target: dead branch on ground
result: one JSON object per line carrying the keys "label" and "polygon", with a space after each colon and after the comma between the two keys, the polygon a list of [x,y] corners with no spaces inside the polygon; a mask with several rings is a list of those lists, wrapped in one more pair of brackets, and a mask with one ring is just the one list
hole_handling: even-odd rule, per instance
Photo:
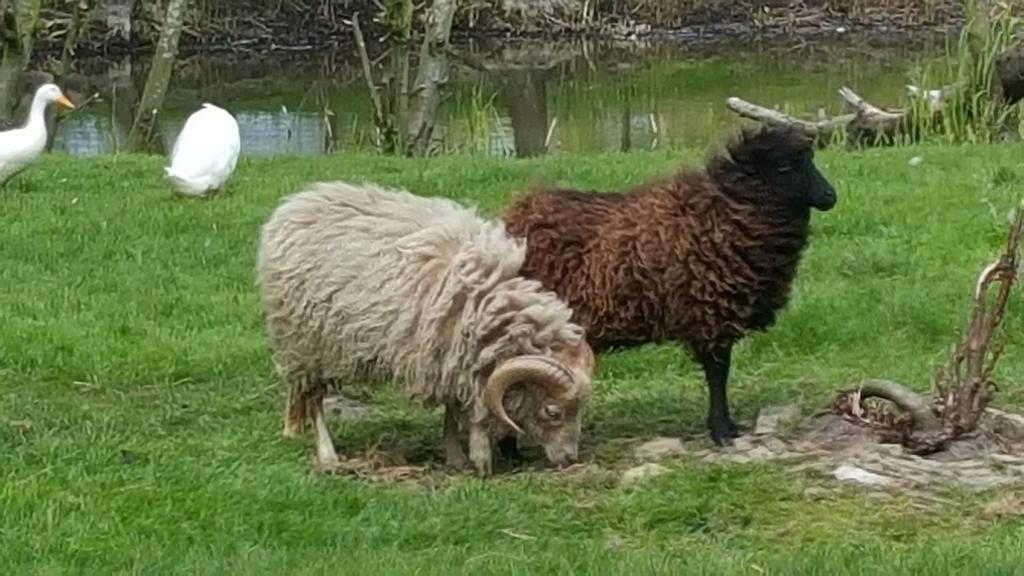
{"label": "dead branch on ground", "polygon": [[[845,131],[851,144],[861,145],[892,142],[897,135],[908,132],[907,127],[912,125],[913,115],[919,112],[917,107],[902,109],[884,109],[868,102],[848,87],[843,86],[838,92],[846,105],[853,112],[830,117],[825,116],[824,111],[819,111],[817,120],[806,120],[735,97],[728,98],[725,105],[739,116],[770,125],[785,125],[798,127],[809,136],[821,142],[827,142],[837,132]],[[948,86],[938,90],[922,90],[914,86],[908,86],[908,97],[928,99],[928,107],[919,107],[927,112],[933,122],[942,113],[943,105],[955,92],[955,86]]]}

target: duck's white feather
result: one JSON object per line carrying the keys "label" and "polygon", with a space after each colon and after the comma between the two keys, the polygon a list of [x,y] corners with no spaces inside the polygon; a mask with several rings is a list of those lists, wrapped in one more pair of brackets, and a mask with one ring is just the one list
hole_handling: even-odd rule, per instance
{"label": "duck's white feather", "polygon": [[0,133],[0,183],[5,182],[25,168],[39,157],[45,148],[47,134],[44,122],[34,123],[30,119],[29,123],[24,127],[7,131]]}
{"label": "duck's white feather", "polygon": [[240,149],[240,138],[238,124],[234,117],[225,110],[209,103],[204,103],[201,109],[192,114],[185,123],[172,149],[170,166],[165,167],[166,177],[180,193],[192,196],[204,196],[222,187],[235,169]]}
{"label": "duck's white feather", "polygon": [[44,84],[38,88],[34,96],[25,124],[21,127],[0,132],[0,184],[4,183],[36,160],[44,152],[47,139],[47,131],[45,123],[45,111],[48,105],[59,99],[68,102],[58,87],[53,84]]}

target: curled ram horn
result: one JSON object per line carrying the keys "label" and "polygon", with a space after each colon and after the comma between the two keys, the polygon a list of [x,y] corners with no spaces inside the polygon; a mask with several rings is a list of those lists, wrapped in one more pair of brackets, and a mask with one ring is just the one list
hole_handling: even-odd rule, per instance
{"label": "curled ram horn", "polygon": [[561,363],[545,356],[535,355],[527,355],[513,358],[502,363],[492,372],[485,386],[484,401],[486,408],[500,420],[518,433],[523,433],[522,429],[510,418],[504,408],[503,401],[506,392],[513,384],[525,382],[541,387],[556,398],[571,398],[578,394],[579,386],[571,371]]}
{"label": "curled ram horn", "polygon": [[588,379],[594,370],[596,360],[592,349],[586,340],[581,339],[580,343],[568,351],[564,357],[559,356],[565,363],[568,367],[578,375]]}

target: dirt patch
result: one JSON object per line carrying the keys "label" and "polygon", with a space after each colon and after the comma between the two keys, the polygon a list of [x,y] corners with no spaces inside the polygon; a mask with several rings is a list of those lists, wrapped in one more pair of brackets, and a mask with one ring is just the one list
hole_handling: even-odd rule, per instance
{"label": "dirt patch", "polygon": [[1020,430],[1015,423],[1000,415],[988,413],[977,431],[954,442],[947,449],[924,457],[909,453],[899,444],[883,443],[874,432],[833,414],[819,416],[793,438],[782,438],[775,434],[751,437],[748,445],[737,447],[732,455],[711,451],[704,455],[703,461],[760,461],[782,459],[804,459],[802,463],[786,467],[795,471],[814,470],[838,482],[851,482],[873,488],[908,488],[929,490],[953,485],[972,490],[982,490],[1021,482],[1024,478],[1024,458],[1020,454]]}
{"label": "dirt patch", "polygon": [[357,420],[366,418],[377,414],[378,410],[371,405],[364,403],[357,399],[339,395],[334,395],[324,399],[324,409],[327,414],[336,417],[346,420]]}
{"label": "dirt patch", "polygon": [[320,470],[321,472],[342,474],[355,476],[362,479],[375,482],[396,483],[410,482],[415,483],[429,482],[435,478],[430,467],[408,464],[402,456],[387,450],[383,450],[378,446],[373,446],[360,454],[343,460],[339,467]]}
{"label": "dirt patch", "polygon": [[[872,490],[907,490],[930,493],[952,486],[970,490],[982,490],[1024,483],[1024,417],[994,409],[986,412],[977,431],[956,440],[946,449],[927,456],[914,455],[898,444],[885,443],[876,432],[831,413],[819,415],[795,430],[784,432],[776,426],[759,422],[755,428],[763,432],[738,438],[734,446],[723,449],[701,449],[699,441],[689,443],[687,452],[700,462],[746,464],[775,461],[794,473],[816,472],[834,486],[845,483],[857,484]],[[792,408],[767,408],[761,412],[774,418],[780,411],[787,412]]]}
{"label": "dirt patch", "polygon": [[[800,424],[794,406],[765,408],[754,427],[759,433],[741,436],[728,448],[708,447],[708,440],[703,437],[685,440],[677,438],[631,439],[610,439],[632,455],[632,459],[605,462],[593,458],[563,470],[546,470],[542,461],[530,462],[515,471],[499,465],[494,481],[528,470],[551,475],[553,479],[613,487],[639,484],[669,472],[670,462],[690,460],[705,464],[752,464],[775,462],[794,474],[815,474],[823,480],[823,486],[815,489],[834,489],[846,484],[855,484],[873,492],[903,492],[931,498],[942,489],[955,486],[967,490],[982,490],[1024,484],[1024,416],[993,409],[987,411],[977,431],[954,442],[947,449],[925,457],[912,454],[899,445],[881,442],[876,432],[831,413],[819,415]],[[452,478],[470,473],[449,469],[438,463],[411,464],[395,452],[373,446],[346,460],[336,473],[348,474],[373,482],[437,486]],[[1013,506],[992,504],[992,516],[1006,515]]]}

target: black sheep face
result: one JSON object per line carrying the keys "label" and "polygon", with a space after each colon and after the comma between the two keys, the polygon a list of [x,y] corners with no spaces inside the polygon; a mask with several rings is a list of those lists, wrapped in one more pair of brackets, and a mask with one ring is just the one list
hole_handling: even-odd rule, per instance
{"label": "black sheep face", "polygon": [[734,182],[734,189],[738,188],[746,195],[756,195],[761,202],[779,203],[795,208],[815,208],[822,211],[828,211],[835,205],[837,198],[835,190],[814,164],[813,141],[796,128],[766,126],[758,129],[744,131],[728,148],[728,159],[714,171]]}

